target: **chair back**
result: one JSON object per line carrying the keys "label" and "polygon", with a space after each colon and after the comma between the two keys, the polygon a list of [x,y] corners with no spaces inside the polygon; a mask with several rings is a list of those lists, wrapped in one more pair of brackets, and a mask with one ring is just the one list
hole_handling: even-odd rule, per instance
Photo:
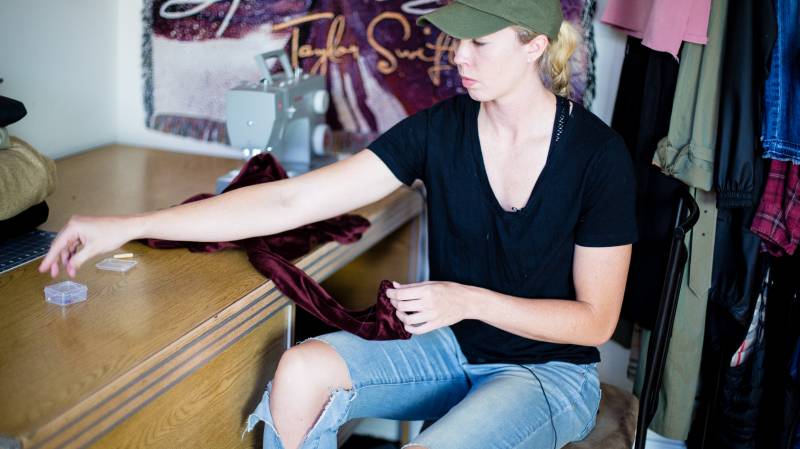
{"label": "chair back", "polygon": [[644,381],[640,397],[634,449],[644,449],[647,430],[656,412],[659,392],[662,384],[664,367],[666,362],[685,265],[688,257],[688,250],[684,240],[686,235],[697,222],[699,217],[699,207],[687,189],[681,189],[678,202],[666,273],[659,303],[656,319],[651,333],[646,361]]}

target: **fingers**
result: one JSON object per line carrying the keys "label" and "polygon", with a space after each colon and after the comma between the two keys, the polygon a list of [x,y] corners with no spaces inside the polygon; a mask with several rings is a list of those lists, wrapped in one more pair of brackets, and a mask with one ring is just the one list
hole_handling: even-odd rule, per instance
{"label": "fingers", "polygon": [[63,232],[59,233],[53,241],[50,248],[39,266],[39,271],[42,272],[49,270],[53,273],[53,268],[55,265],[55,273],[57,274],[58,270],[57,263],[58,259],[63,257],[62,252],[68,243],[68,239]]}
{"label": "fingers", "polygon": [[400,288],[390,289],[386,289],[386,294],[388,298],[401,301],[405,301],[409,300],[420,299],[423,295],[426,287],[423,285],[418,285],[414,286],[405,286]]}
{"label": "fingers", "polygon": [[437,323],[431,312],[422,312],[410,314],[397,310],[396,314],[398,318],[404,325],[404,329],[411,334],[421,334],[426,333],[441,327],[441,325]]}
{"label": "fingers", "polygon": [[412,300],[391,300],[392,305],[398,310],[406,312],[417,312],[422,311],[426,304],[424,300],[416,299]]}
{"label": "fingers", "polygon": [[89,259],[94,256],[96,252],[94,247],[90,244],[88,244],[83,246],[76,252],[70,255],[65,267],[70,277],[75,277],[78,269]]}
{"label": "fingers", "polygon": [[404,325],[404,329],[411,334],[417,335],[426,333],[441,327],[436,324],[429,322],[424,324],[415,326],[409,325]]}
{"label": "fingers", "polygon": [[48,271],[53,278],[57,277],[60,271],[60,266],[63,266],[68,275],[74,278],[78,269],[88,255],[85,247],[81,247],[83,242],[78,233],[68,224],[54,239],[48,252],[40,264],[39,271],[43,273]]}
{"label": "fingers", "polygon": [[59,274],[59,263],[66,267],[69,260],[76,248],[80,245],[80,241],[76,238],[71,238],[71,232],[67,233],[62,231],[53,241],[48,252],[40,264],[39,271],[43,273],[49,271],[51,276],[54,278]]}
{"label": "fingers", "polygon": [[402,322],[407,325],[417,325],[426,323],[435,320],[435,313],[431,311],[427,311],[414,313],[411,314],[398,310],[397,309],[396,314],[400,320]]}
{"label": "fingers", "polygon": [[66,266],[70,253],[65,249],[64,249],[60,251],[60,256],[61,264],[65,266]]}
{"label": "fingers", "polygon": [[440,306],[442,297],[446,296],[445,287],[441,282],[432,281],[410,284],[403,284],[392,282],[393,288],[386,289],[386,294],[396,311],[396,315],[403,324],[406,331],[412,334],[422,334],[431,331],[448,324],[444,318],[443,311]]}
{"label": "fingers", "polygon": [[73,241],[68,244],[66,248],[65,248],[60,251],[60,256],[61,264],[66,267],[70,259],[74,254],[79,244],[77,241]]}
{"label": "fingers", "polygon": [[394,288],[399,289],[401,288],[416,287],[429,284],[433,282],[431,281],[424,281],[416,283],[402,284],[398,282],[394,281],[392,281]]}
{"label": "fingers", "polygon": [[120,228],[110,226],[119,223],[112,217],[80,217],[74,216],[54,239],[48,252],[39,266],[39,271],[43,273],[49,271],[52,277],[58,276],[61,265],[70,277],[74,277],[80,267],[92,257],[119,246],[123,242],[113,234]]}

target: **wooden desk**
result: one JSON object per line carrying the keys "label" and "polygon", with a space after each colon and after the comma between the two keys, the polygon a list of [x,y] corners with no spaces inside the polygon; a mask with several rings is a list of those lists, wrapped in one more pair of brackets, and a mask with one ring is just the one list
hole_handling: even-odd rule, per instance
{"label": "wooden desk", "polygon": [[[293,304],[251,266],[242,250],[209,254],[194,254],[184,250],[156,250],[131,242],[123,250],[135,253],[139,264],[125,275],[93,268],[100,258],[87,262],[75,280],[89,286],[88,301],[63,308],[44,302],[43,287],[57,281],[37,272],[38,261],[0,275],[0,435],[0,447],[46,448],[113,447],[218,448],[255,446],[259,432],[240,438],[245,418],[259,400],[281,354],[292,342]],[[44,229],[59,230],[72,214],[129,213],[167,207],[199,192],[212,191],[216,177],[241,164],[237,161],[112,145],[58,161],[59,181],[55,194],[47,200],[52,212]],[[418,216],[423,208],[421,196],[404,187],[381,201],[357,211],[373,223],[360,241],[347,246],[329,242],[296,262],[298,266],[319,281],[326,278]],[[359,275],[351,269],[338,286]],[[372,301],[378,284],[369,278]],[[369,258],[365,265],[382,265]],[[402,260],[402,271],[410,267]]]}

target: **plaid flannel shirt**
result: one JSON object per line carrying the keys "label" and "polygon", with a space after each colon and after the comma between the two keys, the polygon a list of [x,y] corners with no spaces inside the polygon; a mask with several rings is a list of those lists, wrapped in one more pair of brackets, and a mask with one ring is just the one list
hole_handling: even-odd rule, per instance
{"label": "plaid flannel shirt", "polygon": [[762,250],[766,251],[775,256],[792,255],[800,242],[800,166],[789,161],[771,160],[768,177],[763,195],[751,226],[751,231],[758,235],[762,238]]}

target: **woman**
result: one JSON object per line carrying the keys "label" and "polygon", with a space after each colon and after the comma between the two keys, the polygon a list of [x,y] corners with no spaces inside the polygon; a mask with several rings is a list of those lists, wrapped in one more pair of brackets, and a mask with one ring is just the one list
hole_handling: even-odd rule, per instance
{"label": "woman", "polygon": [[412,339],[399,341],[368,341],[344,332],[323,335],[295,346],[282,356],[274,378],[248,423],[248,429],[264,420],[264,447],[335,448],[337,428],[349,419],[366,416],[418,420],[438,420],[406,447],[421,448],[499,448],[558,447],[583,438],[592,429],[600,398],[596,347],[609,339],[618,319],[630,257],[630,244],[636,239],[632,167],[621,138],[590,113],[544,86],[543,77],[555,92],[565,94],[569,77],[566,63],[577,42],[575,30],[564,22],[558,0],[459,0],[422,18],[460,40],[454,59],[469,95],[456,96],[403,120],[360,153],[344,161],[292,179],[235,190],[218,197],[157,212],[125,217],[74,217],[56,239],[39,269],[57,275],[60,261],[71,276],[86,259],[136,238],[148,237],[171,240],[228,241],[275,233],[344,213],[380,199],[400,186],[422,178],[428,193],[431,282],[396,286],[387,293]]}

